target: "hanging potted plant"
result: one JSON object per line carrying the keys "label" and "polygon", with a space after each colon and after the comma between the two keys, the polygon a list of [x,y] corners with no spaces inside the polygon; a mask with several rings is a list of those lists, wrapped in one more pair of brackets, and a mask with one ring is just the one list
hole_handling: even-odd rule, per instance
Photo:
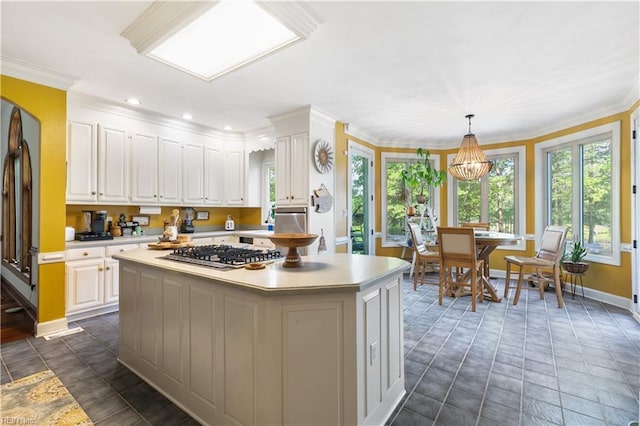
{"label": "hanging potted plant", "polygon": [[589,267],[588,263],[582,261],[588,253],[587,249],[583,246],[581,241],[575,241],[571,247],[570,251],[564,254],[562,262],[562,268],[566,271],[572,273],[577,273],[581,274],[586,272]]}
{"label": "hanging potted plant", "polygon": [[438,170],[432,167],[430,160],[430,152],[419,147],[416,152],[419,160],[410,164],[408,168],[402,171],[401,176],[405,185],[416,198],[417,204],[424,204],[427,200],[427,194],[424,193],[432,186],[437,187],[443,184],[446,180],[446,172],[442,170]]}

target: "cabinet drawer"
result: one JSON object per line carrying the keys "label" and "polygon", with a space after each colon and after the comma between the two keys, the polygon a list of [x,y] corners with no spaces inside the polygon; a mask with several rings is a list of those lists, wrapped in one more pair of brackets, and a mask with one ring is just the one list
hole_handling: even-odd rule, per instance
{"label": "cabinet drawer", "polygon": [[116,245],[106,246],[106,257],[109,257],[115,254],[116,254],[129,250],[135,249],[139,247],[139,245],[137,244],[125,244],[121,245]]}
{"label": "cabinet drawer", "polygon": [[89,247],[85,248],[71,249],[67,250],[67,256],[66,260],[69,261],[75,260],[95,258],[104,257],[104,247]]}
{"label": "cabinet drawer", "polygon": [[271,249],[275,249],[275,245],[271,240],[264,238],[253,238],[253,245],[262,248]]}

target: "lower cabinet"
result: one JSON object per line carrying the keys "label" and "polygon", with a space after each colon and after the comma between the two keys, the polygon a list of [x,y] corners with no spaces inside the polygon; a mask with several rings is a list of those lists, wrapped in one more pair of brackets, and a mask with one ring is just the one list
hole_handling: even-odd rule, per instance
{"label": "lower cabinet", "polygon": [[71,249],[67,250],[66,275],[66,316],[75,319],[84,318],[118,310],[119,292],[119,262],[111,258],[113,254],[138,247],[138,243],[112,246]]}

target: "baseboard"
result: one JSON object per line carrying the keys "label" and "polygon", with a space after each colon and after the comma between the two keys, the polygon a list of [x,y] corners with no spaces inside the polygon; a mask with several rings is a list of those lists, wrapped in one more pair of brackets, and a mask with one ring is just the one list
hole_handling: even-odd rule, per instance
{"label": "baseboard", "polygon": [[56,320],[39,323],[37,321],[35,324],[35,337],[41,337],[48,334],[59,332],[63,331],[68,329],[68,323],[67,318],[61,318]]}
{"label": "baseboard", "polygon": [[[605,303],[625,309],[626,309],[633,313],[632,303],[631,299],[626,298],[619,296],[596,290],[584,286],[584,293],[585,297],[599,302]],[[491,270],[490,277],[502,278],[506,278],[506,272],[502,270]],[[582,290],[579,285],[576,288],[576,295],[582,295]],[[567,287],[565,284],[565,297],[567,297]]]}
{"label": "baseboard", "polygon": [[118,303],[109,305],[103,306],[99,308],[88,310],[90,311],[81,312],[73,314],[67,314],[66,318],[70,322],[76,321],[89,318],[96,316],[114,312],[118,311],[119,307]]}

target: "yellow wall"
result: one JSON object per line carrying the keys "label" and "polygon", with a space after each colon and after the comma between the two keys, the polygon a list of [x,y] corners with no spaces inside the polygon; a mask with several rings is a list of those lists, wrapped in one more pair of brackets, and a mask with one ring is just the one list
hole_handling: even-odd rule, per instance
{"label": "yellow wall", "polygon": [[[0,79],[0,94],[6,99],[28,112],[39,120],[41,125],[40,154],[42,160],[40,166],[40,252],[64,251],[65,245],[63,229],[65,225],[66,146],[66,92],[2,75]],[[65,318],[65,271],[63,263],[39,265],[38,312],[38,323]]]}
{"label": "yellow wall", "polygon": [[[526,205],[527,221],[525,226],[527,234],[535,234],[536,215],[543,214],[542,207],[534,205],[535,179],[535,148],[536,144],[605,124],[619,121],[621,126],[620,201],[620,220],[621,242],[626,243],[633,241],[631,210],[631,175],[632,171],[630,159],[632,155],[630,127],[631,123],[631,114],[640,104],[639,100],[627,111],[616,114],[527,140],[481,145],[484,150],[518,146],[525,146],[526,156]],[[630,253],[624,252],[621,255],[621,266],[615,266],[598,263],[593,263],[584,278],[584,285],[596,290],[631,299],[632,292],[631,275],[632,259]],[[347,139],[355,140],[376,150],[375,188],[376,208],[376,230],[382,230],[381,187],[382,178],[381,161],[381,153],[386,152],[415,153],[415,149],[385,148],[375,147],[345,134],[343,123],[338,123],[336,129],[336,152],[345,149]],[[534,256],[536,249],[534,241],[527,241],[525,252],[520,251],[496,250],[491,256],[490,261],[493,269],[505,270],[504,255]],[[447,226],[448,208],[448,186],[446,182],[440,189],[440,226]],[[376,243],[376,255],[400,257],[402,248],[381,247],[381,238]],[[342,205],[346,206],[347,191],[339,192],[341,179],[336,170],[336,208]],[[440,155],[441,169],[447,166],[447,155],[457,152],[458,147],[446,150],[430,150],[432,155]],[[346,219],[343,224],[337,221],[336,235],[346,235]],[[346,178],[342,186],[346,188]],[[337,161],[336,168],[340,167]],[[344,166],[346,171],[346,159]]]}
{"label": "yellow wall", "polygon": [[[197,220],[193,222],[196,229],[200,226],[210,227],[215,226],[223,227],[226,221],[227,215],[231,215],[235,222],[237,227],[248,225],[253,226],[263,225],[261,215],[261,208],[250,208],[218,207],[214,208],[194,207],[195,210],[199,212],[205,211],[209,212],[209,220]],[[107,211],[107,216],[111,216],[116,222],[120,214],[125,214],[127,220],[131,220],[131,217],[140,215],[138,206],[88,205],[66,205],[66,225],[74,227],[78,231],[82,231],[82,211]],[[184,207],[173,207],[165,206],[161,208],[161,213],[157,215],[148,215],[150,219],[149,227],[154,228],[162,228],[165,220],[169,220],[171,216],[171,212],[175,208],[183,211]]]}

